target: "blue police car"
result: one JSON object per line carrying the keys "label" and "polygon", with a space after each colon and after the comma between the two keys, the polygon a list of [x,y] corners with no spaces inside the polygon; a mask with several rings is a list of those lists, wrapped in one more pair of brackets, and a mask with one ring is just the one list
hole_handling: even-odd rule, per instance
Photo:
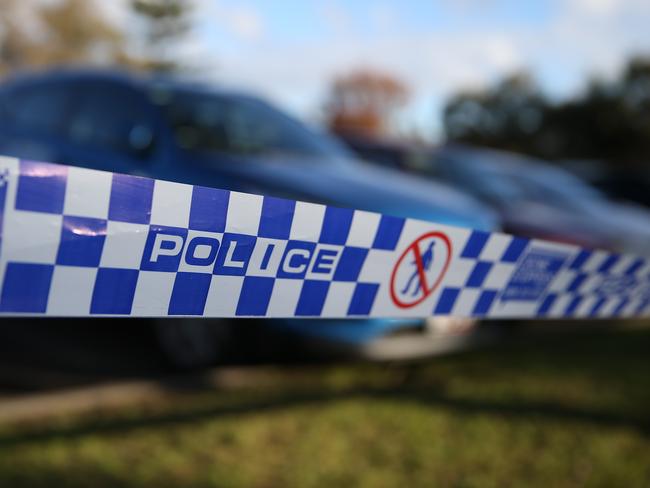
{"label": "blue police car", "polygon": [[[355,159],[336,140],[313,130],[261,100],[252,96],[176,80],[142,77],[116,72],[79,70],[57,70],[16,76],[0,85],[0,154],[67,164],[207,186],[342,206],[492,231],[497,224],[494,215],[472,199],[446,186],[371,165]],[[174,320],[161,320],[157,327],[160,342],[177,363],[191,365],[208,363],[218,357],[229,342],[234,328],[224,321],[216,328],[213,321]],[[349,345],[366,345],[396,330],[421,326],[422,320],[272,320],[266,324]]]}

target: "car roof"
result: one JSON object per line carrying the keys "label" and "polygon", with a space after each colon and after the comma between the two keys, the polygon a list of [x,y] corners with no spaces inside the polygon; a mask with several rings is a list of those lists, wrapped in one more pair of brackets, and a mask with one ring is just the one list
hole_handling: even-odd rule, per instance
{"label": "car roof", "polygon": [[143,89],[154,86],[160,86],[182,91],[207,94],[217,94],[222,96],[258,99],[252,95],[218,86],[213,83],[208,84],[199,80],[193,80],[170,74],[147,74],[128,71],[123,69],[59,67],[42,70],[23,71],[8,77],[3,84],[8,87],[20,85],[27,83],[58,82],[108,81],[132,86],[136,88]]}

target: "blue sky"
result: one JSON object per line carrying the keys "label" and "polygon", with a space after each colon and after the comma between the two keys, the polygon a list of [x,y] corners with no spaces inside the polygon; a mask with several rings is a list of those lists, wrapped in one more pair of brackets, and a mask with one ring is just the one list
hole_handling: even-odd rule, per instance
{"label": "blue sky", "polygon": [[410,87],[412,96],[400,119],[401,130],[415,129],[434,140],[440,133],[440,110],[449,95],[462,88],[480,88],[516,70],[526,69],[536,77],[544,89],[559,99],[576,93],[590,76],[612,77],[630,54],[650,52],[650,0],[519,0],[406,0],[396,1],[288,0],[275,2],[258,0],[195,0],[195,30],[181,49],[188,62],[202,66],[202,77],[261,94],[305,119],[317,122],[329,82],[336,76],[358,67],[379,69],[394,74]]}

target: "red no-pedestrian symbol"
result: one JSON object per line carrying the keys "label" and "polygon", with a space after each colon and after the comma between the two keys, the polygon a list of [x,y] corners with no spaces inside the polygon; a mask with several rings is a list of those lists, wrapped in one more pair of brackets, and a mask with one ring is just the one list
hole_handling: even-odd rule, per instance
{"label": "red no-pedestrian symbol", "polygon": [[449,239],[443,232],[429,232],[419,237],[411,244],[405,250],[397,261],[392,271],[390,287],[391,298],[397,307],[404,308],[412,307],[424,301],[439,285],[447,270],[451,259],[452,247]]}

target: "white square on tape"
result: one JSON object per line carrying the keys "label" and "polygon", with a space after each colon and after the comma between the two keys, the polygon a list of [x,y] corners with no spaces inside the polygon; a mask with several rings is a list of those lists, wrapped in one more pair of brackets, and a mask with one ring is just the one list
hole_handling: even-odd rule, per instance
{"label": "white square on tape", "polygon": [[287,317],[294,316],[303,285],[303,280],[281,279],[276,279],[274,285],[272,293],[267,310],[267,315],[272,316]]}
{"label": "white square on tape", "polygon": [[112,173],[92,170],[75,167],[70,167],[68,171],[64,204],[64,215],[88,217],[102,219],[107,219],[108,215],[112,178]]}
{"label": "white square on tape", "polygon": [[151,213],[151,224],[156,225],[162,225],[186,228],[189,226],[189,217],[193,187],[190,185],[156,180],[153,195]]}
{"label": "white square on tape", "polygon": [[51,264],[55,263],[61,235],[62,215],[23,211],[5,212],[4,231],[3,235],[2,250],[4,260]]}
{"label": "white square on tape", "polygon": [[346,315],[357,283],[351,282],[330,282],[328,293],[322,310],[321,317],[341,317]]}
{"label": "white square on tape", "polygon": [[324,205],[301,202],[296,202],[290,235],[290,239],[316,242],[319,240],[326,207]]}
{"label": "white square on tape", "polygon": [[454,305],[451,315],[459,315],[470,316],[477,303],[479,297],[481,293],[481,289],[461,289],[458,297]]}
{"label": "white square on tape", "polygon": [[263,196],[254,195],[232,191],[230,194],[225,231],[229,233],[237,233],[251,235],[257,235],[259,227],[263,202]]}
{"label": "white square on tape", "polygon": [[365,260],[357,281],[362,282],[369,282],[380,283],[389,282],[394,265],[397,261],[398,256],[396,252],[376,249],[370,249]]}
{"label": "white square on tape", "polygon": [[478,262],[473,259],[469,259],[459,258],[452,261],[448,270],[444,276],[441,285],[455,287],[464,287],[468,279]]}
{"label": "white square on tape", "polygon": [[372,247],[380,221],[381,215],[369,212],[356,210],[354,214],[347,240],[346,245],[367,248]]}
{"label": "white square on tape", "polygon": [[204,309],[204,316],[223,317],[230,317],[235,316],[241,290],[244,278],[243,276],[231,276],[213,275]]}
{"label": "white square on tape", "polygon": [[482,288],[491,289],[496,289],[498,290],[505,289],[512,276],[515,265],[508,263],[500,263],[498,262],[493,264],[482,285]]}
{"label": "white square on tape", "polygon": [[498,234],[491,234],[489,237],[487,242],[479,255],[478,259],[484,261],[496,261],[500,260],[513,238],[510,236]]}
{"label": "white square on tape", "polygon": [[121,222],[109,221],[107,225],[107,232],[100,263],[100,267],[107,267],[133,269],[139,269],[145,245],[149,230],[149,226],[140,224],[136,224]]}
{"label": "white square on tape", "polygon": [[47,311],[48,315],[75,316],[86,316],[89,314],[95,280],[97,272],[97,268],[91,268],[68,266],[56,266],[53,273],[48,300]]}
{"label": "white square on tape", "polygon": [[167,315],[176,273],[164,272],[140,271],[133,300],[131,314],[141,316],[162,316]]}

